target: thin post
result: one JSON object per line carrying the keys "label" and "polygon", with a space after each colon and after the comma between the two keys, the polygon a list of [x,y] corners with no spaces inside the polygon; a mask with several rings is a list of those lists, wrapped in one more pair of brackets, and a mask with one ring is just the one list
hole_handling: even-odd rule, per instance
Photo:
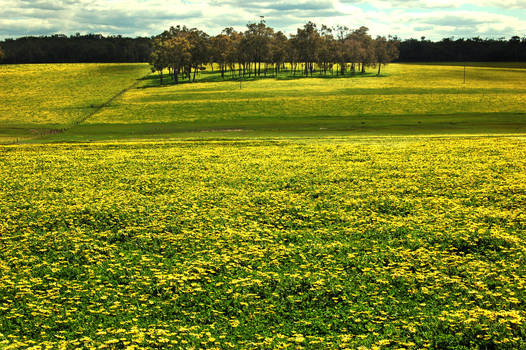
{"label": "thin post", "polygon": [[466,65],[464,65],[464,84],[466,84]]}

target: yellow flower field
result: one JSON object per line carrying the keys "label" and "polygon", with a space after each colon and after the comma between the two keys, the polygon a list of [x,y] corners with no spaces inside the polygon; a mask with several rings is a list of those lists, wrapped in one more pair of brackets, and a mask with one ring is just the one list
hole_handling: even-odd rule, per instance
{"label": "yellow flower field", "polygon": [[494,348],[513,349],[526,348],[526,234],[526,138],[522,136],[499,137],[382,137],[217,141],[188,141],[0,146],[0,349],[35,348],[360,348]]}

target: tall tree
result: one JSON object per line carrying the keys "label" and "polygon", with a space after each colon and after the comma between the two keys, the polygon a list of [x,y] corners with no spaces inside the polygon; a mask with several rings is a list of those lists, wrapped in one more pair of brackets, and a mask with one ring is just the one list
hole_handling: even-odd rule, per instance
{"label": "tall tree", "polygon": [[334,38],[332,33],[332,29],[324,25],[323,24],[320,33],[320,38],[318,50],[318,60],[317,64],[320,69],[320,75],[322,72],[327,75],[327,71],[331,68],[334,61],[334,52],[333,54],[334,44],[333,46]]}
{"label": "tall tree", "polygon": [[276,75],[278,74],[281,68],[287,57],[287,52],[288,46],[287,44],[288,40],[286,36],[280,31],[279,31],[273,35],[271,43],[271,62],[275,65],[274,70]]}
{"label": "tall tree", "polygon": [[231,40],[229,36],[224,34],[220,34],[211,38],[210,46],[211,52],[210,51],[212,61],[211,64],[215,63],[219,64],[219,66],[222,78],[224,79],[224,75],[228,64],[228,57],[230,53],[231,49]]}
{"label": "tall tree", "polygon": [[244,75],[244,62],[245,53],[241,49],[241,42],[243,37],[243,33],[235,31],[233,28],[229,27],[224,29],[222,33],[229,37],[229,46],[227,48],[229,51],[227,55],[227,61],[229,65],[233,75],[235,74],[236,63],[238,64],[239,76]]}
{"label": "tall tree", "polygon": [[205,68],[203,66],[209,62],[210,58],[210,39],[208,35],[204,32],[200,30],[194,28],[189,30],[186,37],[189,43],[190,51],[190,55],[189,74],[193,68],[193,81],[195,81],[197,72]]}
{"label": "tall tree", "polygon": [[250,57],[250,61],[254,63],[254,74],[260,76],[261,74],[261,63],[266,62],[269,56],[271,39],[274,32],[272,28],[268,27],[262,18],[261,21],[257,23],[249,23],[247,26],[247,31],[245,32],[243,46]]}
{"label": "tall tree", "polygon": [[161,37],[154,38],[153,46],[153,50],[150,56],[150,60],[149,61],[151,66],[152,72],[160,72],[160,84],[163,85],[163,70],[169,67],[169,63],[168,54],[163,41]]}
{"label": "tall tree", "polygon": [[369,28],[363,26],[353,32],[350,37],[358,42],[359,42],[361,48],[360,51],[360,59],[361,69],[362,73],[364,73],[367,66],[374,65],[375,61],[375,55],[373,41],[372,37],[368,34]]}
{"label": "tall tree", "polygon": [[309,22],[302,28],[298,28],[297,33],[295,39],[296,39],[295,44],[296,43],[300,59],[305,63],[304,70],[304,74],[307,75],[310,73],[312,77],[314,68],[314,64],[318,59],[319,50],[321,42],[319,33],[315,23]]}
{"label": "tall tree", "polygon": [[344,51],[346,55],[347,61],[351,63],[351,72],[353,76],[356,72],[356,65],[363,61],[363,57],[365,56],[365,50],[362,45],[361,42],[354,38],[350,35],[344,42]]}
{"label": "tall tree", "polygon": [[390,39],[388,40],[384,37],[378,36],[374,42],[374,49],[377,65],[378,63],[378,77],[381,73],[381,67],[391,62],[399,56],[399,48],[398,50],[399,45],[398,41]]}
{"label": "tall tree", "polygon": [[347,39],[350,34],[349,32],[349,28],[344,26],[338,26],[335,28],[336,38],[337,42],[335,44],[333,49],[336,62],[337,62],[340,67],[339,72],[343,75],[345,74],[345,70],[346,66],[349,61],[350,57],[347,47],[346,43]]}
{"label": "tall tree", "polygon": [[[160,72],[161,85],[163,81],[163,70],[167,68],[172,72],[175,82],[179,83],[179,75],[187,69],[187,67],[192,67],[192,50],[193,48],[191,42],[188,40],[190,31],[185,27],[176,26],[178,27],[171,27],[170,30],[164,32],[154,39],[154,49],[150,59],[150,63],[152,66],[152,70]],[[191,76],[189,71],[187,75]]]}
{"label": "tall tree", "polygon": [[190,42],[186,36],[175,36],[165,41],[164,45],[166,49],[166,51],[171,69],[172,69],[176,84],[178,83],[180,74],[183,69],[191,64],[192,52],[191,54],[192,46]]}
{"label": "tall tree", "polygon": [[2,51],[2,47],[0,47],[0,62],[2,62],[5,58],[5,54],[3,50]]}

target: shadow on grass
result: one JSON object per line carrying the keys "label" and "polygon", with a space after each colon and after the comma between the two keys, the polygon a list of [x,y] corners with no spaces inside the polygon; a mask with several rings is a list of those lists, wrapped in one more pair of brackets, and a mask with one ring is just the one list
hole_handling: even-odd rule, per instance
{"label": "shadow on grass", "polygon": [[417,115],[374,115],[347,117],[337,116],[298,117],[285,119],[275,118],[267,118],[263,116],[231,120],[212,120],[161,122],[121,124],[82,124],[61,133],[46,135],[37,142],[85,141],[152,138],[175,137],[184,137],[191,135],[201,138],[249,136],[268,135],[300,135],[305,133],[320,136],[337,133],[348,135],[456,135],[522,134],[526,133],[526,122],[523,114],[480,113]]}
{"label": "shadow on grass", "polygon": [[[347,73],[343,75],[331,74],[329,73],[325,74],[317,72],[307,76],[299,72],[286,71],[278,73],[277,75],[272,72],[267,72],[267,75],[255,76],[253,75],[241,77],[237,75],[233,75],[228,72],[222,77],[220,71],[205,71],[198,74],[195,81],[193,81],[193,74],[191,79],[180,79],[178,83],[169,75],[163,75],[163,84],[160,83],[160,76],[157,74],[151,74],[139,80],[146,81],[146,83],[137,89],[144,89],[165,86],[205,83],[232,82],[250,82],[262,80],[268,80],[272,79],[280,81],[308,79],[312,78],[319,79],[344,79],[367,78],[377,78],[378,76],[374,73],[354,73],[356,74]],[[383,73],[380,77],[387,77]]]}

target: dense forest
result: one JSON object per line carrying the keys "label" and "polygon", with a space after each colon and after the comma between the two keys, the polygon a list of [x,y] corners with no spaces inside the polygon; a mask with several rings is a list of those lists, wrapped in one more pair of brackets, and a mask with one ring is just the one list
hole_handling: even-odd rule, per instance
{"label": "dense forest", "polygon": [[[61,34],[51,36],[25,37],[0,41],[0,63],[49,63],[72,62],[148,62],[154,49],[154,44],[157,37],[149,38],[130,38],[119,36],[104,36],[96,34],[66,36]],[[445,38],[439,41],[432,41],[424,38],[401,40],[399,46],[399,58],[394,62],[426,62],[471,61],[526,61],[526,37],[515,36],[509,39],[484,39],[480,38],[458,39]],[[329,28],[323,26],[317,30],[322,37],[332,36],[336,41],[341,41],[342,29],[345,33],[345,27]],[[233,30],[227,30],[217,36],[208,38],[212,41],[222,41],[227,36],[233,36]],[[293,37],[288,37],[280,33],[280,40],[289,41]],[[249,23],[248,30],[254,25]],[[273,36],[278,36],[278,32],[274,32]]]}
{"label": "dense forest", "polygon": [[85,62],[147,62],[150,56],[152,48],[152,38],[128,38],[120,36],[112,36],[106,37],[96,34],[67,36],[61,34],[37,37],[24,37],[16,39],[6,39],[0,43],[0,50],[4,52],[4,61],[0,52],[0,59],[4,63],[62,63]]}
{"label": "dense forest", "polygon": [[515,36],[507,40],[503,38],[499,39],[489,39],[475,38],[465,39],[461,38],[456,40],[448,38],[435,42],[421,38],[420,40],[412,39],[401,41],[399,62],[460,62],[464,61],[483,62],[526,62],[526,37],[522,38]]}

